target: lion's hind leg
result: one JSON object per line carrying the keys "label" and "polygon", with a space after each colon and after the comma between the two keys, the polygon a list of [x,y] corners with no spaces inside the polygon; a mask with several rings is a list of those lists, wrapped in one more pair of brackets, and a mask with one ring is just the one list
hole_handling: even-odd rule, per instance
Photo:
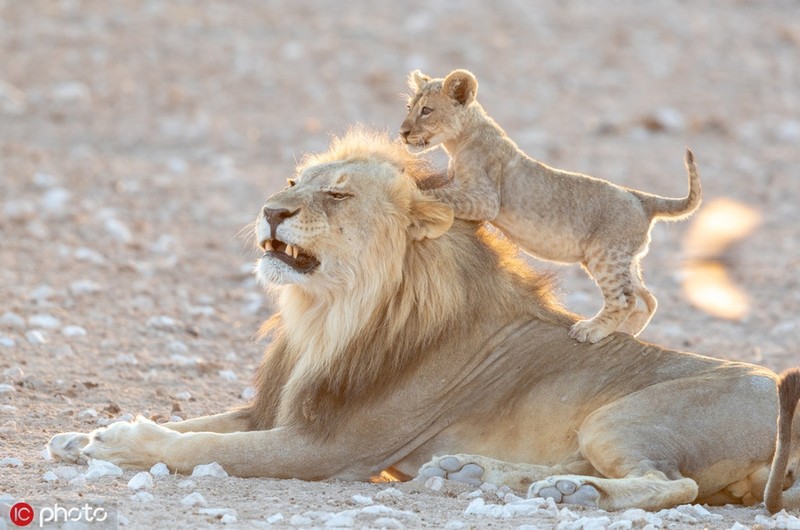
{"label": "lion's hind leg", "polygon": [[429,462],[423,465],[418,472],[418,477],[424,480],[431,477],[436,476],[476,486],[486,483],[490,483],[499,486],[506,486],[518,491],[525,491],[531,483],[556,474],[573,472],[577,469],[586,469],[587,463],[583,460],[583,466],[577,463],[568,467],[562,466],[545,466],[520,463],[511,463],[477,455],[458,454],[435,457]]}
{"label": "lion's hind leg", "polygon": [[567,503],[599,508],[609,511],[633,507],[649,510],[656,510],[694,501],[698,493],[698,487],[695,481],[689,478],[669,479],[661,472],[653,470],[644,475],[613,479],[573,475],[552,476],[532,484],[528,492],[528,498],[551,498],[558,503]]}

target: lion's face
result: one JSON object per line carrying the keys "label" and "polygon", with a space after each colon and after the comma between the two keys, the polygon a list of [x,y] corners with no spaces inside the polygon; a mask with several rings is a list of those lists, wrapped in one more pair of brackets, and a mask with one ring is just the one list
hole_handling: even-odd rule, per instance
{"label": "lion's face", "polygon": [[400,128],[400,134],[408,150],[413,153],[419,153],[435,147],[444,142],[457,138],[462,128],[462,115],[467,107],[474,101],[477,90],[477,83],[473,75],[461,69],[453,72],[443,79],[433,79],[416,70],[409,75],[409,86],[417,92],[409,99],[407,115]]}
{"label": "lion's face", "polygon": [[327,160],[305,167],[287,188],[268,198],[256,222],[257,243],[264,253],[257,266],[256,273],[261,282],[276,285],[295,284],[316,292],[352,288],[371,274],[370,267],[384,269],[386,263],[400,266],[406,245],[412,240],[442,235],[452,223],[452,210],[448,207],[425,198],[416,187],[415,182],[390,161],[375,157],[371,159]]}

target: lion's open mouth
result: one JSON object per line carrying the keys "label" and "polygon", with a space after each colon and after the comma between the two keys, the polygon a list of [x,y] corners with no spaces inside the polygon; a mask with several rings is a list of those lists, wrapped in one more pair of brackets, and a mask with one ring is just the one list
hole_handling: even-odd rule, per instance
{"label": "lion's open mouth", "polygon": [[320,263],[315,257],[309,254],[297,245],[291,245],[276,239],[262,241],[261,246],[265,253],[263,257],[275,258],[290,266],[295,270],[302,273],[308,273],[313,271]]}

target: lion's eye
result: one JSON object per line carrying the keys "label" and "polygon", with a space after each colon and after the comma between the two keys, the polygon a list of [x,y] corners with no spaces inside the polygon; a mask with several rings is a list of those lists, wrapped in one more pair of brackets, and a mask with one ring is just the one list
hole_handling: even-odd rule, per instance
{"label": "lion's eye", "polygon": [[426,116],[432,113],[433,109],[429,107],[426,106],[422,108],[420,113],[422,116]]}
{"label": "lion's eye", "polygon": [[291,179],[287,179],[288,188],[289,187],[293,187],[296,185],[296,181],[295,180],[290,178]]}
{"label": "lion's eye", "polygon": [[341,192],[333,191],[329,191],[327,192],[328,196],[337,201],[341,201],[346,199],[352,196],[351,194]]}

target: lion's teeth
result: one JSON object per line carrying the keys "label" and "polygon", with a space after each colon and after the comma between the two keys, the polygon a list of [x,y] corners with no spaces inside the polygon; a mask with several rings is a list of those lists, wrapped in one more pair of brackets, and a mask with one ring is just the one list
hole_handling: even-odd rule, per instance
{"label": "lion's teeth", "polygon": [[271,241],[269,240],[265,240],[263,246],[265,252],[273,251],[273,247]]}
{"label": "lion's teeth", "polygon": [[297,246],[293,247],[293,258],[296,260],[299,254],[299,247],[295,247]]}
{"label": "lion's teeth", "polygon": [[293,254],[293,249],[292,245],[289,245],[287,244],[285,251],[286,254],[292,256]]}

